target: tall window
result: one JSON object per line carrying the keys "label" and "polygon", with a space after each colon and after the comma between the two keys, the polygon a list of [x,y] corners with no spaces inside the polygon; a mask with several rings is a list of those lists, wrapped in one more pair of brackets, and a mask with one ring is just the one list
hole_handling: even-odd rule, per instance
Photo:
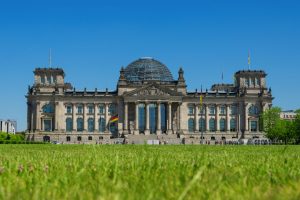
{"label": "tall window", "polygon": [[105,107],[102,103],[100,106],[99,104],[99,113],[101,114],[105,114]]}
{"label": "tall window", "polygon": [[72,114],[72,106],[71,105],[67,105],[66,108],[66,113],[68,114]]}
{"label": "tall window", "polygon": [[222,120],[221,118],[219,122],[220,126],[220,131],[223,132],[225,131],[225,126],[226,122],[225,119],[222,118]]}
{"label": "tall window", "polygon": [[77,131],[81,131],[79,132],[83,131],[83,129],[84,123],[82,118],[78,118],[77,121]]}
{"label": "tall window", "polygon": [[190,105],[188,107],[188,114],[190,115],[194,114],[194,106]]}
{"label": "tall window", "polygon": [[44,121],[43,119],[44,125],[44,131],[52,131],[52,120],[50,119],[45,119]]}
{"label": "tall window", "polygon": [[257,121],[250,121],[250,124],[251,132],[256,132],[257,130]]}
{"label": "tall window", "polygon": [[71,132],[73,129],[73,125],[72,118],[67,118],[66,121],[66,130],[67,132]]}
{"label": "tall window", "polygon": [[89,105],[88,108],[88,112],[89,114],[93,114],[94,112],[94,106],[93,105]]}
{"label": "tall window", "polygon": [[116,105],[114,104],[110,104],[109,107],[109,114],[111,115],[115,115],[116,113]]}
{"label": "tall window", "polygon": [[93,132],[94,130],[94,119],[93,118],[89,118],[88,121],[88,132]]}
{"label": "tall window", "polygon": [[230,130],[231,132],[235,132],[236,130],[236,119],[231,119],[230,122]]}
{"label": "tall window", "polygon": [[43,75],[41,78],[41,83],[44,84],[45,84],[45,77]]}
{"label": "tall window", "polygon": [[150,104],[149,107],[149,111],[150,125],[149,123],[150,127],[150,133],[155,133],[156,131],[157,113],[156,104]]}
{"label": "tall window", "polygon": [[194,119],[190,118],[188,121],[188,131],[190,132],[194,132]]}
{"label": "tall window", "polygon": [[54,113],[54,106],[51,104],[47,104],[42,107],[43,113]]}
{"label": "tall window", "polygon": [[99,120],[99,131],[103,133],[104,132],[105,132],[106,127],[106,123],[105,118],[101,117]]}
{"label": "tall window", "polygon": [[245,78],[245,86],[248,87],[249,87],[249,79],[247,78]]}
{"label": "tall window", "polygon": [[256,86],[260,86],[260,82],[259,78],[255,78],[255,84]]}
{"label": "tall window", "polygon": [[167,129],[166,126],[167,121],[166,120],[166,109],[165,104],[161,104],[161,112],[160,110],[161,114],[161,129],[164,133]]}
{"label": "tall window", "polygon": [[221,115],[225,115],[226,113],[226,107],[225,106],[221,106],[220,109],[220,113]]}
{"label": "tall window", "polygon": [[78,105],[77,108],[77,114],[83,114],[83,106],[82,105]]}
{"label": "tall window", "polygon": [[210,115],[214,115],[215,113],[215,108],[216,107],[213,106],[209,107],[209,113]]}
{"label": "tall window", "polygon": [[145,129],[145,105],[143,104],[139,104],[138,109],[138,113],[139,111],[138,115],[139,121],[138,123],[139,127],[139,131],[143,132]]}
{"label": "tall window", "polygon": [[199,119],[199,131],[205,131],[205,119]]}
{"label": "tall window", "polygon": [[211,132],[215,132],[216,131],[215,124],[215,119],[213,118],[212,117],[209,121],[209,129]]}

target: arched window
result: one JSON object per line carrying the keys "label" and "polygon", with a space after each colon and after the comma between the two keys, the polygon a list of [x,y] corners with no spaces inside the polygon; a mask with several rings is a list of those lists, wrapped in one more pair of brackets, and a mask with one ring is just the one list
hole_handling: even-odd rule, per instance
{"label": "arched window", "polygon": [[205,119],[199,119],[199,131],[205,131]]}
{"label": "arched window", "polygon": [[220,131],[223,132],[225,131],[225,126],[226,122],[225,119],[222,118],[222,120],[221,118],[219,122],[220,126]]}
{"label": "arched window", "polygon": [[230,122],[230,130],[231,132],[235,132],[236,130],[236,120],[235,119],[231,119]]}
{"label": "arched window", "polygon": [[188,131],[190,132],[194,132],[194,119],[190,118],[188,121]]}
{"label": "arched window", "polygon": [[42,107],[43,113],[54,113],[54,106],[51,104],[47,104]]}
{"label": "arched window", "polygon": [[104,132],[105,132],[106,127],[106,123],[105,118],[101,117],[99,120],[99,131],[103,133]]}
{"label": "arched window", "polygon": [[83,131],[83,125],[84,127],[83,119],[82,118],[78,118],[77,121],[77,131]]}
{"label": "arched window", "polygon": [[88,132],[93,132],[94,130],[94,119],[93,118],[89,118],[88,121]]}
{"label": "arched window", "polygon": [[73,125],[72,118],[67,118],[66,121],[66,130],[67,132],[71,132],[73,129]]}
{"label": "arched window", "polygon": [[258,113],[258,107],[254,105],[251,105],[248,110],[248,113],[251,115],[257,115]]}
{"label": "arched window", "polygon": [[209,121],[209,129],[211,132],[215,132],[216,128],[215,130],[215,119],[213,118],[212,117]]}

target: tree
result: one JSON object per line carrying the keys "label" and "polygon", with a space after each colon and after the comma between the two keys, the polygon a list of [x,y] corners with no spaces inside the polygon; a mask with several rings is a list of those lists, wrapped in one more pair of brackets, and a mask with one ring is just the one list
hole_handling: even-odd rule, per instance
{"label": "tree", "polygon": [[300,142],[300,110],[296,111],[297,115],[296,114],[296,118],[294,122],[294,128],[296,143],[299,144]]}
{"label": "tree", "polygon": [[266,138],[267,137],[272,140],[278,140],[280,137],[279,132],[282,132],[283,128],[282,129],[283,125],[281,122],[280,118],[281,108],[277,107],[274,107],[270,109],[265,111],[262,115],[261,117],[263,130],[266,134]]}

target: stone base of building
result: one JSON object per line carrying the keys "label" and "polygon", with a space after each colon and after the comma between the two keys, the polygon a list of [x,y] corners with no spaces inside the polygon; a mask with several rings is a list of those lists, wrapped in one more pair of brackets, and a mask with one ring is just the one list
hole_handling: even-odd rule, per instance
{"label": "stone base of building", "polygon": [[33,141],[46,142],[68,144],[117,144],[125,142],[127,144],[144,144],[150,141],[155,141],[160,143],[158,144],[213,144],[217,143],[219,144],[225,141],[239,141],[243,139],[247,140],[250,139],[260,138],[261,139],[265,138],[263,132],[254,132],[256,133],[245,132],[244,134],[240,133],[226,132],[203,132],[203,134],[198,132],[192,133],[183,133],[177,132],[177,134],[167,134],[159,132],[156,134],[140,134],[134,131],[133,134],[126,134],[124,139],[113,138],[110,133],[89,133],[85,132],[81,133],[76,132],[72,133],[48,132],[36,132],[34,133],[26,133],[26,141]]}

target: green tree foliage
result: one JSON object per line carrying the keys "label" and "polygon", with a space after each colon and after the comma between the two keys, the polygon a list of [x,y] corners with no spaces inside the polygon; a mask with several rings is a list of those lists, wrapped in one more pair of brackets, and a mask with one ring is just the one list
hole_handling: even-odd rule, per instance
{"label": "green tree foliage", "polygon": [[278,140],[282,140],[286,144],[290,142],[295,142],[300,143],[300,110],[296,110],[297,115],[296,120],[292,121],[284,120],[280,118],[280,116],[281,108],[277,107],[275,107],[266,111],[262,114],[261,119],[263,129],[266,134],[267,135],[265,136],[274,141]]}

